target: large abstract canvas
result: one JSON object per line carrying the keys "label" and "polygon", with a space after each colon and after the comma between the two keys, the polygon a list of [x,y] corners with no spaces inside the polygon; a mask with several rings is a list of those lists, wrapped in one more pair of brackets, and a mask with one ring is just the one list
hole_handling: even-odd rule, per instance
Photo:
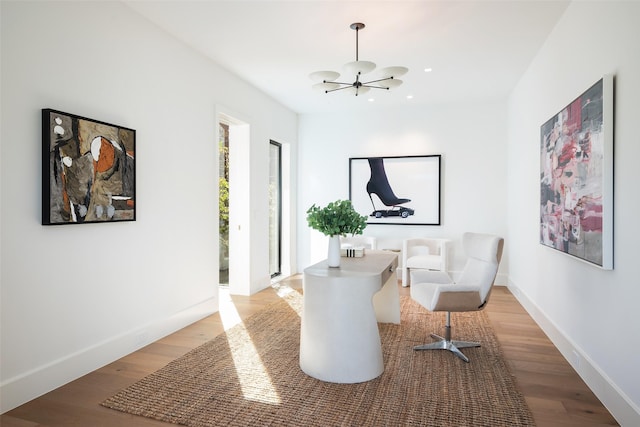
{"label": "large abstract canvas", "polygon": [[42,109],[43,150],[42,167],[42,225],[50,225],[132,221],[136,220],[135,191],[135,150],[136,134],[135,130],[50,109]]}
{"label": "large abstract canvas", "polygon": [[361,214],[367,216],[369,224],[426,225],[440,225],[440,175],[441,155],[425,155],[423,156],[370,157],[349,158],[350,181],[349,196],[355,209]]}
{"label": "large abstract canvas", "polygon": [[605,269],[613,269],[613,76],[605,76],[541,126],[540,203],[540,243]]}

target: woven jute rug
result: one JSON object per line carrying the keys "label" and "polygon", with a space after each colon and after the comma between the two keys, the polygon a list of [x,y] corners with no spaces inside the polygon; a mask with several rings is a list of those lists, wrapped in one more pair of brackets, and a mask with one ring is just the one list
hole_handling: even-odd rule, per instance
{"label": "woven jute rug", "polygon": [[401,325],[379,324],[385,367],[384,373],[374,380],[357,384],[336,384],[322,382],[304,374],[299,367],[299,344],[302,295],[292,291],[282,299],[212,340],[197,348],[103,402],[104,406],[128,413],[186,426],[323,426],[533,426],[533,418],[503,358],[495,335],[484,312],[452,314],[454,339],[480,341],[483,347],[463,349],[471,363],[463,362],[447,351],[414,351],[411,347],[430,341],[429,332],[442,333],[444,322],[444,313],[430,313],[406,296],[401,298]]}

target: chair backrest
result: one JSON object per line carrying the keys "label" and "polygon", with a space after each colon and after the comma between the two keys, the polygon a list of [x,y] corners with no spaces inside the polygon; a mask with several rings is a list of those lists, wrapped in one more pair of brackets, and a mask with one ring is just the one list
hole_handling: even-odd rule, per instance
{"label": "chair backrest", "polygon": [[463,248],[468,259],[463,271],[457,283],[460,284],[480,286],[480,296],[484,305],[488,300],[491,289],[495,281],[502,255],[504,243],[504,239],[498,236],[486,234],[474,233],[464,233],[463,238]]}
{"label": "chair backrest", "polygon": [[409,246],[407,252],[407,258],[415,256],[422,256],[426,255],[433,254],[429,246],[425,245],[416,245],[412,246]]}
{"label": "chair backrest", "polygon": [[406,249],[406,256],[408,257],[422,255],[441,255],[443,244],[441,239],[419,238],[411,238],[409,239],[405,239],[403,243]]}

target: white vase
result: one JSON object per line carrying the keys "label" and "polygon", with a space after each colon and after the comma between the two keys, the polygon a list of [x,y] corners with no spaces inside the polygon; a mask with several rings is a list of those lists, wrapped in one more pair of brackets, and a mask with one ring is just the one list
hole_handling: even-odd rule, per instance
{"label": "white vase", "polygon": [[328,251],[327,262],[329,267],[340,267],[340,235],[335,235],[329,237]]}

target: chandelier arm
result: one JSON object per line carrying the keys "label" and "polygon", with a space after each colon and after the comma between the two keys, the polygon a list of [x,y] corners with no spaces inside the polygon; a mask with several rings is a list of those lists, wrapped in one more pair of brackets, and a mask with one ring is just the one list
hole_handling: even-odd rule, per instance
{"label": "chandelier arm", "polygon": [[375,86],[367,84],[363,84],[359,87],[364,87],[373,88],[389,90],[391,88],[387,87],[379,86]]}
{"label": "chandelier arm", "polygon": [[394,77],[392,76],[390,77],[366,82],[362,82],[363,85],[365,85],[378,82],[394,79]]}
{"label": "chandelier arm", "polygon": [[326,89],[325,93],[333,92],[345,89],[352,87],[354,86],[350,85],[347,85],[349,86],[345,86],[333,89],[327,90]]}
{"label": "chandelier arm", "polygon": [[327,80],[323,81],[323,83],[333,83],[337,84],[353,86],[353,83],[340,82],[334,81],[325,81]]}

